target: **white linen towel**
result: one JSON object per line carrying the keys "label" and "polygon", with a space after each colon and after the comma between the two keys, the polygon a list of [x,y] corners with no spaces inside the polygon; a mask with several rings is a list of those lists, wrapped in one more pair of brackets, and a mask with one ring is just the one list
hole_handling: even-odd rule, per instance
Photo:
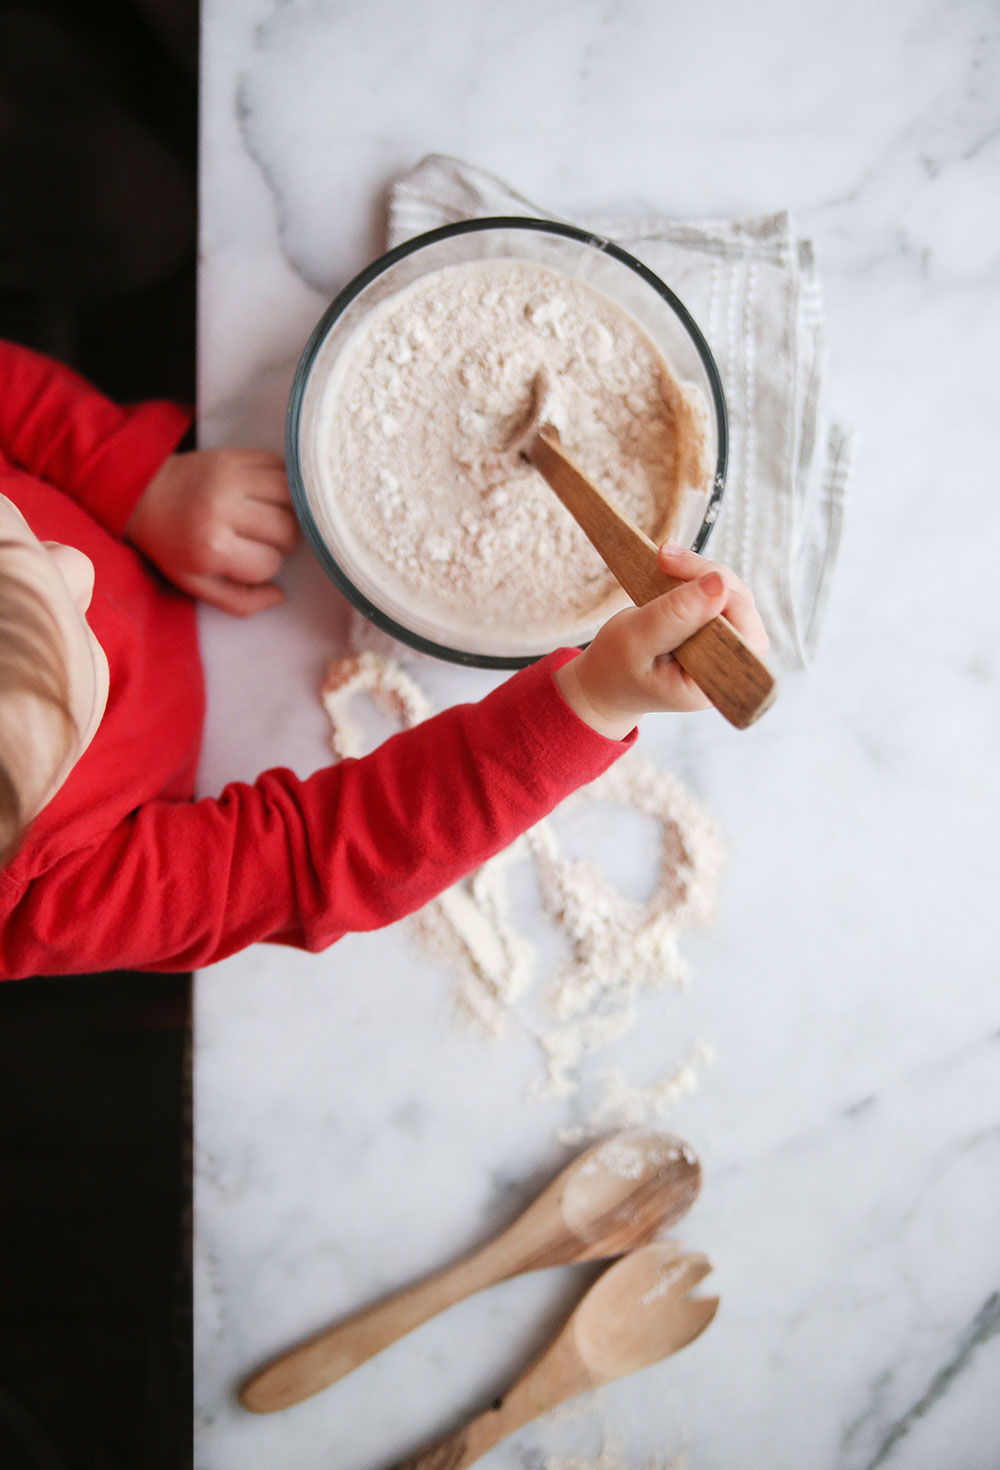
{"label": "white linen towel", "polygon": [[[679,296],[704,332],[720,370],[729,415],[729,464],[720,514],[705,553],[727,563],[751,586],[769,634],[774,660],[789,669],[807,669],[813,658],[839,541],[851,456],[851,436],[823,416],[822,391],[825,352],[821,303],[811,242],[796,238],[788,212],[760,217],[679,222],[666,219],[622,220],[592,213],[569,222],[613,240],[652,269]],[[438,226],[469,218],[509,214],[551,219],[560,218],[520,196],[499,178],[451,156],[429,155],[391,185],[388,198],[388,248]]]}

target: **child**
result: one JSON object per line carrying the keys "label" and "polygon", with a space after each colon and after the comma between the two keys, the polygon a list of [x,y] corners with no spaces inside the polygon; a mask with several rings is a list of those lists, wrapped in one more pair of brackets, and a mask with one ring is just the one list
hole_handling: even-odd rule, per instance
{"label": "child", "polygon": [[349,931],[377,928],[415,910],[548,813],[562,798],[603,771],[634,741],[636,719],[647,710],[696,710],[707,703],[668,652],[723,611],[757,652],[768,644],[751,596],[731,572],[681,549],[664,547],[660,562],[685,585],[641,609],[627,609],[609,620],[584,652],[565,648],[520,671],[476,704],[460,705],[392,738],[363,760],[339,762],[301,781],[284,768],[267,771],[253,784],[232,783],[215,799],[192,800],[204,706],[193,597],[246,616],[282,600],[273,578],[297,534],[281,460],[267,453],[235,450],[173,453],[189,422],[182,410],[161,402],[119,409],[72,372],[26,349],[0,344],[0,862],[0,978],[119,969],[179,971],[205,966],[256,941],[269,940],[318,951]]}

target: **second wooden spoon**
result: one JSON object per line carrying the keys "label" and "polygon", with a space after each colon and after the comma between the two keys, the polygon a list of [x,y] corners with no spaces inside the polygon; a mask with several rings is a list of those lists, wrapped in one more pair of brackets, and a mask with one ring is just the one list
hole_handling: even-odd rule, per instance
{"label": "second wooden spoon", "polygon": [[712,1269],[704,1254],[685,1254],[675,1242],[663,1241],[644,1246],[611,1265],[590,1288],[552,1343],[490,1409],[419,1453],[395,1465],[391,1470],[465,1470],[495,1445],[527,1423],[567,1400],[640,1370],[682,1349],[703,1332],[715,1315],[719,1299],[690,1296],[692,1290]]}
{"label": "second wooden spoon", "polygon": [[659,1132],[637,1128],[623,1131],[581,1153],[511,1226],[476,1252],[456,1264],[345,1319],[275,1359],[247,1382],[240,1394],[240,1403],[252,1412],[265,1413],[290,1406],[325,1388],[439,1312],[481,1289],[526,1271],[620,1255],[646,1242],[681,1218],[695,1201],[702,1181],[699,1161],[684,1141]]}

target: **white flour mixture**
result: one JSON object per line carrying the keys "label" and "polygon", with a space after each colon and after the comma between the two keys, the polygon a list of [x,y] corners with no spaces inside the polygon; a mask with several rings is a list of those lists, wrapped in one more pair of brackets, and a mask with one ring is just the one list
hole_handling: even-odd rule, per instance
{"label": "white flour mixture", "polygon": [[656,346],[638,323],[607,297],[578,281],[537,264],[500,260],[444,268],[430,274],[380,305],[342,351],[325,389],[317,425],[324,504],[376,582],[389,585],[403,602],[472,630],[505,628],[515,633],[558,637],[623,605],[626,599],[592,547],[537,472],[520,458],[514,439],[531,401],[532,382],[542,371],[551,385],[545,415],[559,429],[567,452],[652,538],[665,540],[677,523],[685,493],[706,484],[706,404],[698,390],[680,386]]}

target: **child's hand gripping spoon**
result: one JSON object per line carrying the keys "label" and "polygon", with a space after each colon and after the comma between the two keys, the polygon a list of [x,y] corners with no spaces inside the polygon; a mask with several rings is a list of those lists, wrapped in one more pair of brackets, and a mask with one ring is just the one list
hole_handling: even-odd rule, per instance
{"label": "child's hand gripping spoon", "polygon": [[[557,429],[544,421],[546,392],[543,374],[535,380],[528,422],[517,429],[514,441],[522,454],[542,475],[587,536],[623,589],[640,606],[680,584],[659,568],[655,543],[576,467],[563,451]],[[717,616],[671,653],[713,704],[735,727],[742,729],[753,723],[772,704],[777,692],[776,679],[727,619]]]}
{"label": "child's hand gripping spoon", "polygon": [[649,1129],[629,1129],[589,1148],[568,1165],[516,1221],[484,1247],[454,1265],[347,1318],[273,1361],[243,1387],[239,1400],[245,1408],[261,1413],[286,1408],[325,1388],[439,1312],[479,1290],[526,1271],[620,1255],[650,1240],[689,1211],[700,1189],[701,1171],[697,1157],[682,1140]]}
{"label": "child's hand gripping spoon", "polygon": [[703,1332],[717,1312],[718,1300],[687,1295],[712,1269],[705,1255],[683,1253],[675,1242],[663,1241],[644,1246],[611,1265],[588,1291],[553,1342],[501,1399],[483,1414],[421,1452],[397,1464],[392,1470],[464,1470],[511,1433],[568,1399],[645,1368],[683,1348]]}

